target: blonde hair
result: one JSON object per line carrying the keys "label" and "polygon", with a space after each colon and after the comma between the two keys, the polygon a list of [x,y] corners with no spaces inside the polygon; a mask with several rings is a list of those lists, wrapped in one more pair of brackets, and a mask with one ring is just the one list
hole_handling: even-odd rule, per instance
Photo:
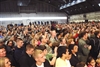
{"label": "blonde hair", "polygon": [[72,41],[75,41],[73,40],[75,39],[71,38],[67,40],[67,45],[69,46],[70,45]]}
{"label": "blonde hair", "polygon": [[36,39],[38,42],[39,38],[34,38],[31,40],[31,44],[34,46],[36,46],[35,43]]}
{"label": "blonde hair", "polygon": [[33,56],[35,59],[38,55],[43,53],[43,51],[38,49],[37,48],[34,52]]}
{"label": "blonde hair", "polygon": [[0,59],[0,67],[5,67],[5,59],[9,59],[7,57],[3,57],[1,58]]}
{"label": "blonde hair", "polygon": [[100,58],[99,58],[95,61],[98,63],[100,63]]}

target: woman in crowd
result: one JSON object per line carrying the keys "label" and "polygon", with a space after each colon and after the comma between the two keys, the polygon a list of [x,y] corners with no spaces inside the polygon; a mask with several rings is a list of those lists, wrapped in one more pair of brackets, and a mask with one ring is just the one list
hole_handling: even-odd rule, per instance
{"label": "woman in crowd", "polygon": [[95,61],[92,57],[89,57],[87,60],[87,66],[90,67],[95,67],[96,62]]}
{"label": "woman in crowd", "polygon": [[0,58],[0,67],[11,67],[11,63],[7,57],[4,57]]}

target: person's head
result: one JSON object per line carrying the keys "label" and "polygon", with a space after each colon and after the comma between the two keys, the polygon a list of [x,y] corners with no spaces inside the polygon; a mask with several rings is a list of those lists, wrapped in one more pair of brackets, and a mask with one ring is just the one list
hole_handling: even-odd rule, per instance
{"label": "person's head", "polygon": [[75,66],[78,67],[87,67],[85,63],[86,62],[80,62]]}
{"label": "person's head", "polygon": [[60,58],[64,57],[65,59],[69,56],[69,52],[67,47],[65,46],[59,46],[57,50],[57,57],[61,57]]}
{"label": "person's head", "polygon": [[96,61],[98,67],[100,66],[100,59],[99,57]]}
{"label": "person's head", "polygon": [[41,63],[45,62],[46,57],[45,56],[42,50],[36,49],[34,52],[33,56],[36,61],[36,63]]}
{"label": "person's head", "polygon": [[69,44],[75,44],[74,40],[75,39],[71,38],[67,40],[67,44],[69,47]]}
{"label": "person's head", "polygon": [[6,55],[6,51],[4,46],[0,46],[0,57],[5,57]]}
{"label": "person's head", "polygon": [[96,37],[100,38],[100,31],[95,31],[94,34]]}
{"label": "person's head", "polygon": [[69,47],[69,49],[72,53],[73,54],[77,52],[78,52],[78,45],[72,44],[70,44]]}
{"label": "person's head", "polygon": [[65,38],[61,38],[60,40],[61,44],[66,44],[66,39]]}
{"label": "person's head", "polygon": [[34,52],[34,46],[30,44],[29,43],[26,47],[26,52],[28,55],[32,55]]}
{"label": "person's head", "polygon": [[7,43],[7,45],[11,47],[14,46],[14,42],[11,40],[10,39]]}
{"label": "person's head", "polygon": [[11,63],[7,57],[4,57],[0,58],[0,67],[11,67]]}
{"label": "person's head", "polygon": [[0,40],[0,46],[3,46],[4,44],[3,40],[1,38]]}
{"label": "person's head", "polygon": [[32,44],[32,45],[36,47],[38,44],[39,39],[38,38],[34,38],[34,40],[33,38],[31,42]]}
{"label": "person's head", "polygon": [[92,57],[89,57],[87,60],[87,64],[92,65],[90,66],[95,66],[96,62],[95,61]]}
{"label": "person's head", "polygon": [[37,50],[42,50],[45,56],[47,53],[47,49],[45,45],[40,45],[34,48],[36,49],[34,50],[39,49]]}
{"label": "person's head", "polygon": [[17,38],[17,39],[16,43],[19,48],[21,48],[23,45],[24,44],[22,39],[21,38]]}
{"label": "person's head", "polygon": [[42,35],[40,38],[40,41],[43,43],[47,43],[48,40],[46,36]]}
{"label": "person's head", "polygon": [[79,37],[84,39],[87,40],[88,34],[86,31],[85,32],[81,32],[79,36]]}
{"label": "person's head", "polygon": [[51,48],[53,44],[49,39],[47,43]]}

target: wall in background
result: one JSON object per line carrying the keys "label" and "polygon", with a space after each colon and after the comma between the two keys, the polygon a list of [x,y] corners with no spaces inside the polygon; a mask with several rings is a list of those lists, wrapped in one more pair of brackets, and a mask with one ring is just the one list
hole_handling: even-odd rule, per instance
{"label": "wall in background", "polygon": [[70,16],[70,17],[69,21],[72,22],[84,22],[85,20],[92,21],[100,21],[100,10],[99,12],[95,12],[83,14],[75,15]]}
{"label": "wall in background", "polygon": [[17,24],[23,23],[25,25],[29,24],[29,22],[32,22],[37,21],[35,22],[42,21],[44,22],[49,21],[57,21],[59,23],[66,23],[67,19],[67,14],[63,13],[56,12],[52,12],[44,13],[46,12],[41,12],[39,13],[19,13],[21,14],[15,13],[2,13],[0,14],[0,18],[18,18],[19,16],[19,19],[23,17],[66,17],[66,19],[51,19],[53,20],[49,19],[50,20],[46,19],[37,19],[39,20],[34,19],[30,19],[18,20],[14,20],[12,19],[8,21],[1,21],[0,19],[0,25],[6,26],[6,25],[11,23],[12,24],[18,23]]}

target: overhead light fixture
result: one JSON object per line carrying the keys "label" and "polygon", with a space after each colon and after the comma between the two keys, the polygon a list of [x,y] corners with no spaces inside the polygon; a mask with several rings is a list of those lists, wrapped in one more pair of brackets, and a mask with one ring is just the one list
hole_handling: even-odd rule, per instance
{"label": "overhead light fixture", "polygon": [[98,5],[100,6],[100,2]]}
{"label": "overhead light fixture", "polygon": [[67,19],[67,17],[17,17],[15,18],[0,18],[0,21],[14,21],[25,20],[29,19],[36,20],[54,20],[58,19],[59,20],[63,19]]}

